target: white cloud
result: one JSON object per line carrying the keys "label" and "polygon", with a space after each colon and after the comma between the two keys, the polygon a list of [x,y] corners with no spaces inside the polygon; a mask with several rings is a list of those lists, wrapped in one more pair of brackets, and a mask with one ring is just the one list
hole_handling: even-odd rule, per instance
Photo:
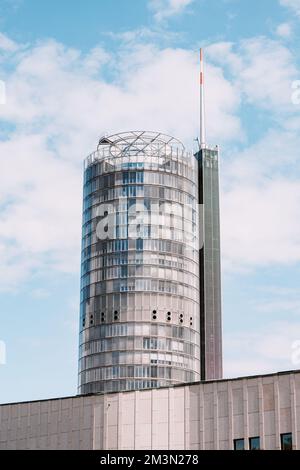
{"label": "white cloud", "polygon": [[29,278],[34,270],[41,268],[41,263],[31,255],[25,252],[14,243],[8,243],[5,239],[0,242],[0,261],[1,259],[0,268],[0,290],[9,290],[17,288],[19,286]]}
{"label": "white cloud", "polygon": [[291,319],[296,318],[295,315],[299,318],[300,310],[300,293],[299,289],[290,287],[283,287],[279,285],[275,285],[273,286],[261,286],[260,292],[260,296],[255,303],[255,308],[258,313],[263,313],[268,314],[264,317],[267,321],[271,318],[278,317],[286,317],[287,313]]}
{"label": "white cloud", "polygon": [[252,267],[277,263],[282,264],[296,263],[300,261],[300,226],[299,222],[300,210],[300,182],[293,182],[282,180],[277,180],[269,183],[265,182],[262,187],[251,185],[247,186],[239,185],[223,195],[223,254],[225,262],[231,267],[235,265]]}
{"label": "white cloud", "polygon": [[149,0],[149,7],[154,13],[154,17],[156,21],[160,22],[172,16],[177,15],[183,12],[194,0]]}
{"label": "white cloud", "polygon": [[278,35],[283,38],[287,38],[291,37],[292,33],[292,27],[290,23],[282,23],[277,26],[276,31],[277,35]]}
{"label": "white cloud", "polygon": [[272,318],[286,318],[287,314],[292,321],[299,318],[300,310],[300,288],[284,287],[280,285],[267,286],[261,286],[261,292],[258,292],[259,296],[254,303],[254,308],[258,314],[265,314],[264,317],[267,322],[270,322]]}
{"label": "white cloud", "polygon": [[283,300],[278,299],[271,301],[267,301],[263,302],[258,306],[258,310],[269,313],[274,314],[274,310],[275,311],[282,313],[295,313],[299,315],[300,311],[300,299],[298,298],[299,299]]}
{"label": "white cloud", "polygon": [[169,45],[177,40],[182,38],[183,34],[178,31],[172,31],[167,29],[160,25],[156,25],[156,27],[154,28],[141,27],[136,29],[122,32],[112,32],[104,33],[104,35],[109,37],[124,44],[129,44],[134,46],[137,44],[145,44],[149,43],[153,44],[157,43],[161,47],[164,42]]}
{"label": "white cloud", "polygon": [[0,33],[0,50],[5,51],[13,52],[17,50],[18,49],[18,45],[13,41],[5,35],[2,33]]}
{"label": "white cloud", "polygon": [[[299,147],[300,149],[298,109],[291,104],[291,82],[298,73],[293,56],[289,50],[278,42],[261,37],[244,40],[237,44],[229,43],[217,43],[207,48],[207,54],[213,62],[223,67],[225,76],[230,76],[235,90],[242,95],[242,102],[253,106],[253,119],[257,120],[256,126],[259,125],[262,110],[267,110],[277,129],[267,131],[259,141],[241,150],[225,149],[225,155],[221,156],[222,169],[221,178],[222,191],[221,198],[221,218],[223,267],[228,270],[248,270],[262,266],[292,264],[300,261],[300,178]],[[261,126],[265,126],[266,115],[262,114]]]}
{"label": "white cloud", "polygon": [[246,270],[261,266],[296,263],[300,261],[300,179],[299,149],[300,145],[299,132],[299,120],[296,107],[291,104],[291,82],[298,73],[293,56],[289,50],[277,41],[272,41],[265,38],[254,38],[235,43],[217,43],[207,48],[207,54],[214,62],[224,68],[226,77],[231,76],[236,91],[241,94],[243,103],[251,104],[259,120],[260,110],[269,110],[277,130],[270,130],[256,143],[237,152],[229,148],[225,153],[221,177],[222,190],[221,201],[222,211],[221,215],[223,267],[227,269]]}
{"label": "white cloud", "polygon": [[236,90],[241,92],[247,102],[253,105],[270,109],[275,113],[284,111],[294,111],[291,100],[291,82],[299,77],[299,71],[295,65],[295,60],[290,50],[278,41],[271,40],[264,37],[257,37],[244,40],[237,44],[226,42],[213,44],[207,48],[208,56],[219,65],[227,68],[228,72],[231,76]]}
{"label": "white cloud", "polygon": [[25,279],[35,270],[42,272],[48,269],[54,269],[66,272],[73,272],[75,267],[79,265],[80,236],[81,178],[80,170],[73,163],[57,159],[55,154],[47,149],[47,142],[44,136],[38,135],[22,136],[14,135],[11,140],[0,142],[0,153],[6,157],[2,158],[1,187],[0,193],[1,209],[0,220],[1,268],[0,274],[1,282],[1,288],[13,287]]}
{"label": "white cloud", "polygon": [[[265,323],[264,327],[258,329],[255,333],[250,331],[245,332],[243,331],[224,335],[224,349],[225,353],[224,368],[224,377],[232,377],[261,374],[287,370],[299,369],[299,362],[295,363],[295,356],[294,355],[296,342],[300,340],[300,322],[288,320],[286,321],[274,322],[270,324]],[[243,351],[242,357],[239,353]]]}
{"label": "white cloud", "polygon": [[[299,180],[297,176],[300,170],[298,160],[300,141],[298,133],[299,121],[297,110],[291,103],[291,84],[294,77],[298,76],[294,58],[288,49],[278,42],[261,37],[244,40],[238,44],[228,43],[217,43],[207,48],[207,54],[216,63],[224,67],[226,76],[231,76],[236,90],[240,92],[246,102],[253,104],[258,120],[260,109],[270,110],[276,124],[276,130],[269,130],[259,141],[242,151],[237,152],[227,151],[228,161],[224,165],[223,183],[224,189],[223,201],[224,221],[224,249],[231,261],[240,248],[240,254],[255,264],[258,260],[254,260],[255,252],[262,263],[270,261],[279,262],[281,257],[276,251],[280,251],[285,254],[287,262],[292,261],[292,253],[295,249],[295,262],[299,258],[297,245],[294,234],[299,233],[298,220],[299,216],[297,206],[294,202],[299,200]],[[229,232],[234,223],[235,227],[230,236]],[[232,245],[226,243],[232,236]],[[283,223],[277,220],[279,213]],[[235,214],[239,214],[239,220],[235,219]],[[277,245],[280,249],[276,250]]]}
{"label": "white cloud", "polygon": [[244,151],[232,156],[224,165],[225,169],[222,176],[223,184],[223,192],[221,196],[222,218],[222,242],[224,262],[224,267],[231,268],[251,267],[268,265],[276,263],[283,264],[300,262],[300,179],[296,176],[299,172],[300,166],[298,160],[300,141],[298,135],[286,132],[271,131],[256,144]]}
{"label": "white cloud", "polygon": [[36,288],[38,289],[33,289],[30,293],[30,294],[33,298],[38,300],[40,299],[44,299],[49,297],[50,296],[50,292],[47,290],[43,288]]}
{"label": "white cloud", "polygon": [[283,6],[289,7],[290,8],[298,15],[300,15],[300,0],[280,0],[280,4]]}
{"label": "white cloud", "polygon": [[100,71],[102,67],[108,63],[110,59],[110,55],[101,47],[97,47],[93,48],[87,55],[84,60],[83,67],[83,68],[88,70],[93,73],[96,73]]}

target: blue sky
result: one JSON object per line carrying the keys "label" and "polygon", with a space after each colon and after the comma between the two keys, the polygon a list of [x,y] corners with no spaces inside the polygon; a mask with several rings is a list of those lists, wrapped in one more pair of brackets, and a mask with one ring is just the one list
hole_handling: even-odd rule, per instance
{"label": "blue sky", "polygon": [[98,139],[103,133],[144,128],[173,134],[191,147],[198,131],[198,47],[205,47],[207,133],[210,144],[220,143],[221,149],[221,184],[224,376],[262,373],[299,367],[294,355],[296,342],[300,340],[300,132],[300,104],[292,98],[292,83],[300,79],[300,0],[269,0],[248,2],[241,0],[51,0],[0,0],[0,79],[6,83],[6,102],[0,105],[0,260],[0,340],[6,347],[6,363],[0,366],[0,402],[26,400],[75,394],[77,382],[77,348],[79,289],[82,159],[95,148]]}

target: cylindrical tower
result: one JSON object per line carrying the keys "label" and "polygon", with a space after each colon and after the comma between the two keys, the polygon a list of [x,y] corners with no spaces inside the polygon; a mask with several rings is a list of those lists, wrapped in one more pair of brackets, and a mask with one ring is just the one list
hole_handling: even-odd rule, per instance
{"label": "cylindrical tower", "polygon": [[128,132],[101,138],[96,151],[85,160],[84,176],[80,329],[79,362],[79,393],[85,394],[90,393],[142,389],[200,380],[199,263],[197,209],[198,198],[197,177],[197,162],[193,155],[187,152],[181,142],[172,137],[152,132]]}

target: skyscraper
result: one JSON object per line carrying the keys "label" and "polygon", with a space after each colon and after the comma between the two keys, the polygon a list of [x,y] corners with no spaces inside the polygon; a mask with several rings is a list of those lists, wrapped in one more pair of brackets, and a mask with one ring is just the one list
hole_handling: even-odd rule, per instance
{"label": "skyscraper", "polygon": [[201,70],[201,139],[199,151],[195,154],[187,152],[183,144],[176,138],[159,133],[142,131],[122,133],[101,138],[96,151],[85,159],[84,182],[79,363],[79,393],[88,393],[142,389],[222,377],[220,274],[219,196],[218,181],[218,150],[208,148],[205,143],[203,74]]}
{"label": "skyscraper", "polygon": [[147,388],[200,380],[200,365],[199,252],[196,245],[197,235],[197,159],[186,151],[182,143],[173,137],[151,132],[129,132],[102,138],[95,153],[89,156],[85,162],[84,185],[81,306],[80,327],[79,393]]}

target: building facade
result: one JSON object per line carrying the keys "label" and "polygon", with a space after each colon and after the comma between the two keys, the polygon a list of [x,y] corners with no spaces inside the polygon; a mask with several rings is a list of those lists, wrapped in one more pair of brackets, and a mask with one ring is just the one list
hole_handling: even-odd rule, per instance
{"label": "building facade", "polygon": [[[82,244],[82,263],[79,360],[79,394],[151,388],[200,380],[200,337],[201,319],[199,274],[204,277],[206,268],[212,269],[206,258],[201,271],[199,261],[199,240],[203,240],[198,221],[199,190],[198,185],[198,158],[186,151],[182,143],[173,137],[151,132],[129,132],[102,138],[96,151],[85,160]],[[205,327],[201,341],[204,356],[207,346],[206,338],[211,343],[214,332],[210,325],[211,304],[215,300],[207,296],[205,307]],[[210,378],[221,377],[221,367],[214,365],[215,356],[209,354],[210,348],[206,354]],[[213,289],[209,284],[215,281],[210,275],[203,291],[212,293]],[[221,361],[221,346],[216,360]],[[218,194],[215,201],[218,206]]]}
{"label": "building facade", "polygon": [[[213,165],[209,168],[201,150],[196,156],[187,152],[182,143],[173,137],[151,132],[129,132],[102,138],[96,151],[85,160],[83,216],[79,364],[79,394],[149,388],[222,377],[219,239],[219,207],[217,153],[213,154]],[[199,222],[199,204],[204,204],[203,223]]]}
{"label": "building facade", "polygon": [[32,402],[0,405],[0,449],[77,449],[130,450],[134,449],[157,450],[265,449],[269,450],[292,449],[300,449],[300,370],[282,373],[228,380],[210,381],[148,390],[79,396]]}
{"label": "building facade", "polygon": [[200,311],[200,333],[201,343],[200,347],[201,367],[201,380],[210,380],[222,377],[222,334],[221,311],[221,278],[220,233],[219,187],[219,154],[218,147],[212,148],[203,146],[195,156],[197,160],[198,174],[198,198],[201,214],[199,228],[203,240],[199,245],[199,267]]}

